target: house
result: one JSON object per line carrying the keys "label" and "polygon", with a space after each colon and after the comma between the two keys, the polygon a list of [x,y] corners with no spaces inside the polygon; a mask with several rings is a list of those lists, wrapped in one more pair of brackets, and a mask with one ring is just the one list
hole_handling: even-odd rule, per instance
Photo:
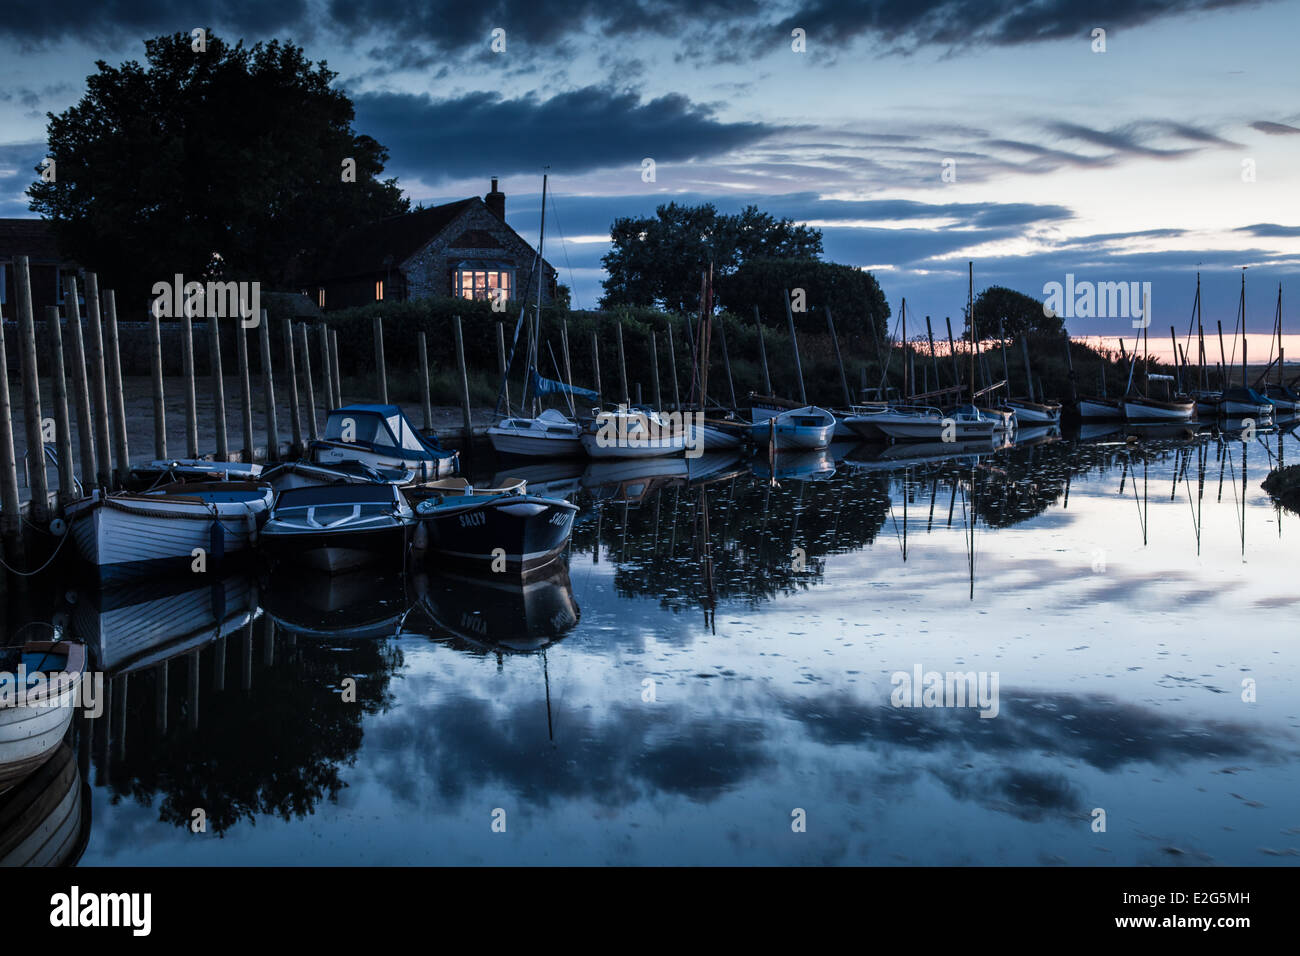
{"label": "house", "polygon": [[[537,294],[534,266],[537,252],[505,221],[505,194],[498,189],[498,179],[491,179],[491,190],[482,198],[474,197],[388,218],[356,228],[343,235],[331,255],[325,273],[301,290],[326,311],[385,301],[399,301],[448,296],[490,300],[500,290],[506,300],[521,300]],[[556,273],[550,264],[541,260],[541,300],[548,303],[556,293]]]}
{"label": "house", "polygon": [[79,271],[74,263],[60,255],[51,223],[45,220],[0,218],[0,310],[6,320],[16,319],[17,281],[14,265],[16,258],[28,256],[34,316],[40,322],[44,317],[44,307],[63,303],[63,274],[75,274]]}

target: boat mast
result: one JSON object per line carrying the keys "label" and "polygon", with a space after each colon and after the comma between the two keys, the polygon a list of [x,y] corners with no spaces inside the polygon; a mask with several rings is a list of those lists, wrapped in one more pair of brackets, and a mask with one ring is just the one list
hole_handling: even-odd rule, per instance
{"label": "boat mast", "polygon": [[1277,383],[1279,387],[1283,387],[1283,371],[1282,367],[1283,359],[1282,328],[1282,287],[1280,282],[1279,284],[1276,317],[1276,327],[1278,351],[1278,368]]}
{"label": "boat mast", "polygon": [[1245,267],[1243,267],[1241,281],[1240,305],[1241,321],[1241,327],[1243,343],[1243,388],[1248,388],[1247,373],[1246,319],[1245,286]]}
{"label": "boat mast", "polygon": [[910,397],[908,368],[908,348],[906,322],[906,301],[903,297],[902,304],[902,336],[903,353],[902,362],[903,384],[903,393],[904,403]]}
{"label": "boat mast", "polygon": [[[534,334],[532,338],[531,370],[536,370],[540,336],[540,317],[545,264],[543,255],[545,228],[545,217],[548,183],[548,174],[544,173],[543,182],[541,220],[539,234],[538,257],[539,261],[538,286],[534,326]],[[538,414],[540,403],[537,395],[533,395],[533,412],[534,418]]]}
{"label": "boat mast", "polygon": [[971,406],[975,405],[976,398],[975,393],[976,388],[975,381],[975,337],[976,333],[975,318],[973,310],[973,261],[968,261],[968,323],[971,342],[969,365],[970,381],[970,396]]}

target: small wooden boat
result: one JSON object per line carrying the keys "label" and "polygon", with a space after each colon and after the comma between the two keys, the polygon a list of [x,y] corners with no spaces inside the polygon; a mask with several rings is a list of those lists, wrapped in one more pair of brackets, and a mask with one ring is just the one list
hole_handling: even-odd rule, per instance
{"label": "small wooden boat", "polygon": [[35,770],[51,756],[64,738],[81,699],[81,685],[86,672],[87,660],[85,645],[74,641],[30,641],[20,646],[0,649],[0,792],[4,791]]}
{"label": "small wooden boat", "polygon": [[554,458],[580,456],[584,453],[581,439],[582,427],[554,408],[544,410],[535,418],[520,417],[506,418],[488,429],[488,437],[495,451],[501,454],[525,457],[543,457]]}
{"label": "small wooden boat", "polygon": [[1223,390],[1218,406],[1218,412],[1221,417],[1238,418],[1271,419],[1273,406],[1263,394],[1251,388],[1231,387]]}
{"label": "small wooden boat", "polygon": [[256,481],[260,479],[263,469],[262,464],[213,460],[180,458],[176,459],[159,459],[132,468],[132,479],[136,482],[154,483],[163,478],[173,481],[185,480],[214,481]]}
{"label": "small wooden boat", "polygon": [[1084,396],[1079,398],[1078,409],[1079,417],[1084,421],[1121,421],[1125,417],[1121,401],[1117,399],[1104,398],[1095,396]]}
{"label": "small wooden boat", "polygon": [[62,742],[47,761],[0,796],[0,868],[21,867],[63,867],[75,865],[83,854],[89,838],[90,808],[89,791],[81,777],[74,748]]}
{"label": "small wooden boat", "polygon": [[805,406],[800,408],[787,411],[763,421],[755,421],[750,427],[751,437],[760,448],[766,447],[774,434],[777,451],[798,450],[814,450],[826,448],[830,444],[836,425],[835,416],[830,412],[815,406]]}
{"label": "small wooden boat", "polygon": [[428,552],[461,564],[487,569],[503,560],[505,570],[524,573],[545,565],[560,555],[568,545],[578,507],[565,500],[529,495],[523,480],[498,488],[476,488],[463,478],[448,478],[418,486],[427,496],[414,507],[426,535],[425,547]]}
{"label": "small wooden boat", "polygon": [[273,560],[298,562],[320,570],[337,572],[372,563],[404,563],[407,547],[415,521],[414,513],[396,485],[370,483],[304,487],[281,492],[277,497],[260,539],[262,550]]}
{"label": "small wooden boat", "polygon": [[1015,413],[1018,427],[1026,425],[1046,425],[1059,424],[1062,406],[1058,403],[1039,403],[1021,399],[1008,399],[1004,404]]}
{"label": "small wooden boat", "polygon": [[949,436],[953,442],[984,438],[991,438],[1002,422],[985,415],[973,406],[966,404],[945,411],[931,406],[899,406],[876,417],[873,423],[892,439],[900,441],[942,441]]}
{"label": "small wooden boat", "polygon": [[326,465],[304,460],[277,465],[267,470],[262,477],[277,492],[298,488],[340,484],[364,484],[377,483],[399,485],[407,485],[415,480],[415,472],[409,469],[375,467],[359,460],[342,461]]}
{"label": "small wooden boat", "polygon": [[458,452],[442,448],[436,439],[422,435],[396,405],[353,404],[329,412],[323,437],[311,445],[310,455],[312,462],[329,465],[356,460],[375,468],[411,470],[420,481],[454,474],[458,465]]}
{"label": "small wooden boat", "polygon": [[1281,383],[1269,383],[1264,388],[1264,395],[1273,407],[1275,417],[1290,417],[1300,413],[1300,393]]}
{"label": "small wooden boat", "polygon": [[1158,423],[1165,422],[1189,422],[1196,416],[1196,401],[1190,397],[1159,400],[1144,396],[1130,395],[1123,400],[1123,409],[1126,420],[1130,422]]}
{"label": "small wooden boat", "polygon": [[216,482],[175,482],[145,493],[124,492],[105,494],[99,490],[67,507],[67,518],[81,558],[100,569],[122,574],[155,569],[159,562],[192,561],[196,549],[202,549],[209,567],[225,555],[250,548],[273,500],[273,491],[269,485],[249,482],[224,481]]}
{"label": "small wooden boat", "polygon": [[652,410],[622,409],[615,411],[602,411],[580,438],[583,448],[590,457],[596,459],[628,459],[679,455],[696,446],[697,435],[689,428]]}

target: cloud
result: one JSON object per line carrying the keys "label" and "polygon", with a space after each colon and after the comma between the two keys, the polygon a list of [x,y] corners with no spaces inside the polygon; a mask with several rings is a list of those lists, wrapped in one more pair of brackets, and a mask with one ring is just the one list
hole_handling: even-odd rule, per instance
{"label": "cloud", "polygon": [[1269,121],[1258,121],[1250,124],[1252,128],[1270,135],[1287,135],[1300,134],[1300,127]]}
{"label": "cloud", "polygon": [[43,0],[38,9],[25,16],[0,17],[0,37],[10,37],[29,45],[67,38],[78,38],[102,42],[105,38],[136,37],[186,31],[198,27],[232,29],[236,32],[267,33],[308,22],[307,0],[278,0],[275,4],[261,0]]}
{"label": "cloud", "polygon": [[1287,226],[1270,223],[1262,223],[1239,227],[1233,231],[1261,238],[1273,238],[1300,237],[1300,226]]}

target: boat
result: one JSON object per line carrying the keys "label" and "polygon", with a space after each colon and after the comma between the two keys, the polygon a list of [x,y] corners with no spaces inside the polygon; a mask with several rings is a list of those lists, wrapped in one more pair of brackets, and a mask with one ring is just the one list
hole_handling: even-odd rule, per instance
{"label": "boat", "polygon": [[89,790],[81,776],[74,749],[68,743],[61,743],[50,758],[38,768],[0,796],[0,869],[15,867],[64,867],[76,865],[88,844],[91,817]]}
{"label": "boat", "polygon": [[359,460],[346,460],[327,465],[303,460],[276,465],[264,472],[262,477],[277,492],[304,487],[315,487],[325,485],[382,483],[402,486],[412,483],[417,475],[411,469],[376,467]]}
{"label": "boat", "polygon": [[1192,396],[1173,394],[1173,376],[1150,374],[1146,376],[1148,382],[1161,382],[1165,385],[1166,397],[1158,400],[1148,395],[1130,394],[1121,401],[1125,418],[1129,422],[1152,423],[1185,423],[1195,418],[1197,413],[1197,400]]}
{"label": "boat", "polygon": [[1231,418],[1272,419],[1273,406],[1265,396],[1255,389],[1236,386],[1222,390],[1217,408],[1220,417]]}
{"label": "boat", "polygon": [[892,409],[887,403],[869,403],[861,405],[855,405],[850,408],[850,414],[845,419],[845,424],[856,438],[871,441],[879,441],[889,437],[879,426],[875,420],[876,416],[888,413]]}
{"label": "boat", "polygon": [[763,421],[755,421],[750,427],[751,437],[760,448],[765,447],[774,439],[777,451],[824,449],[830,444],[836,427],[836,417],[827,410],[814,406],[806,406],[783,412]]}
{"label": "boat", "polygon": [[1264,386],[1264,395],[1273,408],[1275,417],[1290,417],[1300,413],[1300,393],[1280,382],[1278,383],[1269,383]]}
{"label": "boat", "polygon": [[1018,427],[1029,425],[1050,425],[1059,424],[1062,407],[1059,403],[1042,403],[1034,402],[1024,399],[1009,399],[1004,403],[1015,415]]}
{"label": "boat", "polygon": [[134,466],[131,470],[131,478],[133,482],[153,484],[164,477],[171,481],[184,480],[219,481],[258,481],[261,477],[263,470],[262,464],[202,459],[180,458],[176,459],[156,459],[146,464]]}
{"label": "boat", "polygon": [[375,468],[411,470],[422,481],[454,474],[458,466],[458,452],[442,448],[436,438],[422,435],[396,405],[356,404],[329,411],[323,437],[310,445],[310,458],[314,463],[331,465],[349,461],[358,461]]}
{"label": "boat", "polygon": [[695,438],[694,447],[702,448],[705,453],[739,449],[749,436],[749,424],[722,419],[705,419],[691,425]]}
{"label": "boat", "polygon": [[565,500],[528,495],[525,481],[520,480],[497,488],[476,488],[465,479],[457,477],[426,483],[418,488],[426,497],[415,505],[415,512],[425,533],[424,547],[428,553],[465,565],[524,573],[545,565],[559,556],[568,545],[578,507]]}
{"label": "boat", "polygon": [[592,459],[624,459],[680,455],[695,447],[699,436],[694,431],[652,410],[620,408],[616,411],[601,411],[581,437],[582,447]]}
{"label": "boat", "polygon": [[290,489],[277,495],[269,518],[261,532],[260,547],[274,561],[289,561],[329,572],[337,572],[373,563],[403,564],[415,519],[413,512],[397,485],[371,483],[331,485]]}
{"label": "boat", "polygon": [[100,489],[68,506],[66,514],[80,557],[103,571],[122,575],[156,568],[160,562],[179,561],[191,562],[201,553],[207,566],[229,554],[250,548],[274,498],[271,486],[262,483],[224,481],[216,482],[173,482],[151,491],[105,493]]}
{"label": "boat", "polygon": [[489,439],[496,453],[516,456],[557,458],[579,456],[583,454],[581,426],[568,418],[561,411],[552,408],[544,410],[535,418],[520,417],[506,418],[487,430]]}
{"label": "boat", "polygon": [[1122,421],[1125,417],[1122,402],[1118,399],[1113,399],[1094,396],[1084,396],[1079,399],[1078,407],[1079,417],[1085,421]]}
{"label": "boat", "polygon": [[965,404],[946,411],[930,406],[900,406],[874,418],[873,423],[889,437],[897,441],[965,441],[991,437],[1002,423],[982,413],[972,405]]}
{"label": "boat", "polygon": [[79,642],[58,639],[47,641],[30,641],[18,646],[0,649],[0,792],[5,791],[38,768],[51,757],[64,738],[81,699],[81,687],[87,667],[86,646]]}

